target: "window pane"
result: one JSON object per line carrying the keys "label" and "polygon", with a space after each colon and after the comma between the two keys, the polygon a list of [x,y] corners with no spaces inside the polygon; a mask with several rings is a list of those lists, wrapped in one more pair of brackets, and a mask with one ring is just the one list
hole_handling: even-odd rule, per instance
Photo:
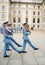
{"label": "window pane", "polygon": [[20,14],[20,10],[19,9],[18,14]]}
{"label": "window pane", "polygon": [[33,29],[35,26],[36,25],[33,25]]}
{"label": "window pane", "polygon": [[35,5],[32,6],[35,8]]}
{"label": "window pane", "polygon": [[5,10],[5,6],[2,6],[2,11],[4,11]]}
{"label": "window pane", "polygon": [[38,17],[37,23],[40,23],[40,19]]}
{"label": "window pane", "polygon": [[38,12],[38,15],[40,15],[40,12]]}
{"label": "window pane", "polygon": [[33,15],[35,15],[35,11],[34,10]]}
{"label": "window pane", "polygon": [[37,27],[39,28],[39,24]]}
{"label": "window pane", "polygon": [[2,21],[5,21],[5,14],[2,14]]}
{"label": "window pane", "polygon": [[16,18],[13,18],[13,22],[15,23],[16,22]]}
{"label": "window pane", "polygon": [[33,23],[35,23],[35,18],[33,18]]}
{"label": "window pane", "polygon": [[45,6],[45,3],[44,4]]}
{"label": "window pane", "polygon": [[20,5],[19,3],[19,7],[20,9]]}
{"label": "window pane", "polygon": [[15,11],[14,9],[14,13],[15,15]]}
{"label": "window pane", "polygon": [[18,19],[18,23],[20,23],[21,19],[19,17]]}
{"label": "window pane", "polygon": [[28,22],[28,18],[26,18],[26,22]]}
{"label": "window pane", "polygon": [[14,26],[15,28],[15,23]]}
{"label": "window pane", "polygon": [[26,11],[26,15],[28,15],[28,11]]}
{"label": "window pane", "polygon": [[14,6],[15,8],[15,3]]}
{"label": "window pane", "polygon": [[26,8],[28,8],[28,4],[26,4]]}
{"label": "window pane", "polygon": [[38,9],[40,9],[40,6],[38,6]]}

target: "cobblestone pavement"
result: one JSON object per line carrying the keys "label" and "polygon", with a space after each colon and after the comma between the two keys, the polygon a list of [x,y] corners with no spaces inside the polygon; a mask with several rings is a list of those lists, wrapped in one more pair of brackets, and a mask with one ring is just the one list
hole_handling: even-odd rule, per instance
{"label": "cobblestone pavement", "polygon": [[[8,58],[3,58],[3,46],[4,48],[3,37],[1,33],[0,36],[0,65],[45,65],[45,31],[30,31],[32,32],[30,36],[29,37],[33,43],[33,44],[39,48],[39,50],[35,51],[27,44],[26,51],[28,52],[24,54],[20,53],[22,54],[20,54],[16,52],[12,49],[10,50],[12,51],[8,51],[7,54],[11,56]],[[13,35],[14,39],[22,45],[23,43],[22,34],[18,33],[19,34],[15,34]],[[20,48],[16,47],[19,49],[22,49]]]}

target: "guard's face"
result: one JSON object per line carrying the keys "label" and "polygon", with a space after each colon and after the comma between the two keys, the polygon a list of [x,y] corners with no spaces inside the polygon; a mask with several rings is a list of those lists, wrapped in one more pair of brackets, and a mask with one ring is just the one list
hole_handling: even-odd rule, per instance
{"label": "guard's face", "polygon": [[27,23],[25,26],[26,31],[27,30],[29,30],[29,25]]}
{"label": "guard's face", "polygon": [[27,24],[25,24],[25,28],[27,28]]}
{"label": "guard's face", "polygon": [[5,24],[5,28],[8,27],[8,24]]}

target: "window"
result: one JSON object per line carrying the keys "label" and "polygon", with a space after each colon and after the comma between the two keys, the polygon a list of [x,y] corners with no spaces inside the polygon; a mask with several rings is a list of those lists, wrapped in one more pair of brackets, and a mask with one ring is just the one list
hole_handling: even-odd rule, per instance
{"label": "window", "polygon": [[2,11],[4,11],[5,10],[5,6],[2,6]]}
{"label": "window", "polygon": [[38,12],[38,15],[40,15],[40,12]]}
{"label": "window", "polygon": [[22,18],[18,18],[18,23],[20,23],[21,19]]}
{"label": "window", "polygon": [[26,11],[26,15],[28,15],[28,11]]}
{"label": "window", "polygon": [[39,24],[37,27],[39,28]]}
{"label": "window", "polygon": [[35,26],[36,25],[33,25],[33,29]]}
{"label": "window", "polygon": [[19,7],[20,9],[20,5],[19,3]]}
{"label": "window", "polygon": [[35,11],[34,10],[33,15],[35,15]]}
{"label": "window", "polygon": [[3,12],[2,17],[2,21],[5,21],[5,14]]}
{"label": "window", "polygon": [[28,4],[26,4],[26,8],[28,8]]}
{"label": "window", "polygon": [[18,26],[20,27],[20,23]]}
{"label": "window", "polygon": [[18,14],[20,14],[20,10],[19,9]]}
{"label": "window", "polygon": [[16,18],[13,18],[13,22],[15,23],[16,22]]}
{"label": "window", "polygon": [[35,5],[32,6],[35,8]]}
{"label": "window", "polygon": [[15,23],[14,26],[15,28]]}
{"label": "window", "polygon": [[15,3],[14,6],[15,8]]}
{"label": "window", "polygon": [[35,23],[35,18],[33,18],[33,23]]}
{"label": "window", "polygon": [[28,18],[26,18],[26,22],[28,22]]}
{"label": "window", "polygon": [[42,23],[45,23],[45,17],[43,17],[43,19]]}
{"label": "window", "polygon": [[40,9],[40,6],[38,6],[38,9]]}
{"label": "window", "polygon": [[40,19],[38,17],[37,22],[38,23],[40,23]]}
{"label": "window", "polygon": [[14,9],[14,13],[15,15],[15,11]]}
{"label": "window", "polygon": [[44,12],[45,14],[45,10],[44,8]]}
{"label": "window", "polygon": [[44,4],[45,6],[45,3]]}

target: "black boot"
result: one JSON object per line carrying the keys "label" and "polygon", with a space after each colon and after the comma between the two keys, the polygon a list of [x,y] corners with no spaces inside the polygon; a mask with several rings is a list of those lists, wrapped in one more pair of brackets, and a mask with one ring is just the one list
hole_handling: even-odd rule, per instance
{"label": "black boot", "polygon": [[19,51],[21,52],[17,52],[20,53],[28,53],[25,51]]}
{"label": "black boot", "polygon": [[9,57],[11,57],[7,55],[5,56],[4,57],[4,58]]}
{"label": "black boot", "polygon": [[39,50],[39,48],[34,48],[34,50]]}
{"label": "black boot", "polygon": [[11,49],[7,49],[7,51],[11,51]]}
{"label": "black boot", "polygon": [[18,45],[18,47],[22,47],[22,45]]}

